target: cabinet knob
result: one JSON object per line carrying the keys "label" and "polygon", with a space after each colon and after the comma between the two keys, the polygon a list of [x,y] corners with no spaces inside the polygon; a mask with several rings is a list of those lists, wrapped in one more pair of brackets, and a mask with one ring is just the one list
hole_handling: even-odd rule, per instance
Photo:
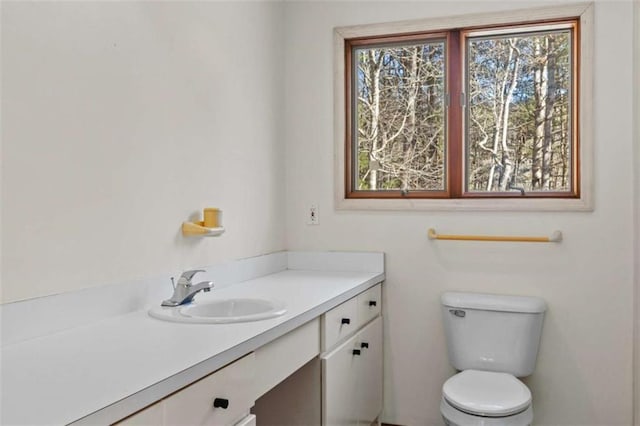
{"label": "cabinet knob", "polygon": [[368,342],[362,342],[361,344],[361,348],[369,348],[369,346]]}
{"label": "cabinet knob", "polygon": [[374,307],[377,306],[377,301],[371,300],[373,301],[369,301],[369,305],[370,307]]}
{"label": "cabinet knob", "polygon": [[218,408],[227,409],[229,405],[229,401],[228,399],[220,398],[215,398],[213,403],[213,407],[216,408]]}
{"label": "cabinet knob", "polygon": [[342,318],[341,320],[341,324],[350,324],[350,319],[348,318]]}
{"label": "cabinet knob", "polygon": [[362,352],[358,349],[354,349],[352,352],[353,355],[360,355],[361,353]]}

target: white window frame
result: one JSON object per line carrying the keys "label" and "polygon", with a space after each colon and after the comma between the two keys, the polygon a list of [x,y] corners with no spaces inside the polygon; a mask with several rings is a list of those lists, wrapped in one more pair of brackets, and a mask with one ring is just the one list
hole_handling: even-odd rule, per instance
{"label": "white window frame", "polygon": [[[334,191],[336,208],[342,210],[410,210],[445,211],[590,211],[594,210],[593,191],[593,134],[593,27],[593,3],[580,3],[564,6],[521,10],[387,23],[334,28]],[[580,198],[501,198],[411,199],[346,199],[345,192],[345,95],[345,39],[383,35],[434,31],[468,27],[509,24],[532,21],[554,20],[580,17],[579,110],[579,159],[580,169],[579,178]]]}

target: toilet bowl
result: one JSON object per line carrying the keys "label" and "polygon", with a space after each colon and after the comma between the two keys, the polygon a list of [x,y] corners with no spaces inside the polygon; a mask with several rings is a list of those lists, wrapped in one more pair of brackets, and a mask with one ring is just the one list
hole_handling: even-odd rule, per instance
{"label": "toilet bowl", "polygon": [[512,374],[474,370],[465,370],[448,379],[443,386],[443,393],[441,401],[441,412],[446,425],[451,426],[523,426],[530,425],[533,419],[533,414],[531,394],[528,388]]}
{"label": "toilet bowl", "polygon": [[518,414],[504,417],[485,417],[468,414],[455,409],[446,402],[443,397],[440,408],[443,419],[446,426],[527,426],[531,425],[533,418],[533,412],[531,405],[524,411]]}

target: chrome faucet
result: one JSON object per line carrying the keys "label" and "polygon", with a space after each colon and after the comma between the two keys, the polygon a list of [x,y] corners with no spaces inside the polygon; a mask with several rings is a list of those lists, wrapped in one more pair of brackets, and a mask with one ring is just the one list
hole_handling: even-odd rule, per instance
{"label": "chrome faucet", "polygon": [[200,272],[206,272],[203,270],[189,270],[182,273],[176,285],[174,285],[174,292],[171,298],[163,301],[160,306],[166,306],[173,307],[190,303],[199,291],[209,292],[214,285],[212,281],[204,281],[194,285],[191,281],[194,275]]}

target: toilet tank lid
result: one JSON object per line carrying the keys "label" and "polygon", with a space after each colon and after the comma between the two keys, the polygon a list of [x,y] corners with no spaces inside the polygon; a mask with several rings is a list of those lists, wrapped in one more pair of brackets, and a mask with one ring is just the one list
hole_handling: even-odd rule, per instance
{"label": "toilet tank lid", "polygon": [[518,296],[513,296],[489,294],[458,292],[444,292],[441,297],[442,304],[449,307],[508,312],[533,313],[541,313],[546,311],[546,304],[544,300],[538,297]]}

